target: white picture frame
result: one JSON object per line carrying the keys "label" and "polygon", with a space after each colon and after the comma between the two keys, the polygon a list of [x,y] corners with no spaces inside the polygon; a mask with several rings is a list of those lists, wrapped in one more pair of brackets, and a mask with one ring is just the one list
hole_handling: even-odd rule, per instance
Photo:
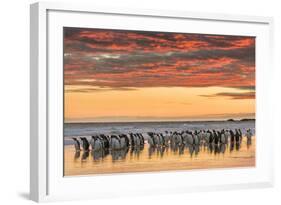
{"label": "white picture frame", "polygon": [[[31,4],[30,23],[30,93],[30,117],[31,121],[30,134],[30,199],[39,202],[44,201],[98,198],[149,194],[178,193],[192,191],[200,191],[273,186],[273,142],[274,134],[270,127],[272,116],[271,104],[270,100],[272,87],[271,79],[273,72],[272,60],[273,40],[273,19],[269,17],[248,16],[190,12],[180,11],[165,11],[117,8],[98,8],[93,5],[66,3],[40,3]],[[108,27],[110,19],[111,24],[110,28],[130,28],[148,30],[153,29],[149,23],[152,19],[159,22],[159,31],[168,29],[181,31],[181,24],[197,24],[189,32],[216,32],[230,34],[256,35],[258,40],[256,60],[257,65],[256,72],[256,128],[257,132],[256,161],[256,167],[252,168],[177,171],[156,173],[136,173],[71,177],[62,177],[62,138],[56,136],[62,134],[62,100],[56,101],[62,94],[62,83],[62,51],[62,39],[61,30],[62,26],[91,27]],[[147,186],[147,181],[153,178],[154,183]],[[118,189],[114,188],[112,184],[118,184]],[[127,23],[121,23],[124,18]],[[112,21],[113,16],[118,20]],[[178,183],[183,181],[189,183]],[[93,21],[93,17],[98,20]],[[79,187],[78,191],[75,187]]]}

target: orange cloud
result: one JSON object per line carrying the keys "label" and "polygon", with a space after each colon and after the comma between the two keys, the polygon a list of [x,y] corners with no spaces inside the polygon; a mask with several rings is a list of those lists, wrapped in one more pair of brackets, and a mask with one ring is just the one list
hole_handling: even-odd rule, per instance
{"label": "orange cloud", "polygon": [[255,37],[237,36],[195,34],[131,31],[73,28],[64,28],[64,74],[66,86],[75,85],[91,86],[112,89],[136,87],[134,88],[149,87],[203,87],[214,86],[242,88],[255,86]]}

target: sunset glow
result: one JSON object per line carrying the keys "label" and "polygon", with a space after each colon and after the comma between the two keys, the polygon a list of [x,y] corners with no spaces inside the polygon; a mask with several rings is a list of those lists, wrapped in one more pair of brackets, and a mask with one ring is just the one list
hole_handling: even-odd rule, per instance
{"label": "sunset glow", "polygon": [[194,34],[110,30],[75,28],[64,28],[64,82],[65,122],[72,122],[150,121],[173,120],[189,120],[241,118],[255,118],[255,38],[253,37]]}

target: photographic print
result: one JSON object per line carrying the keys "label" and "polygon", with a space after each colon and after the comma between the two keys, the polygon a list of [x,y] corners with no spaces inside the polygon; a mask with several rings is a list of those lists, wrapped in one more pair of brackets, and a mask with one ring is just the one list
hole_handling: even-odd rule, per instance
{"label": "photographic print", "polygon": [[254,167],[256,158],[255,137],[255,36],[217,35],[211,34],[121,30],[88,28],[63,27],[64,89],[64,176],[122,173],[151,172],[204,169],[246,167]]}

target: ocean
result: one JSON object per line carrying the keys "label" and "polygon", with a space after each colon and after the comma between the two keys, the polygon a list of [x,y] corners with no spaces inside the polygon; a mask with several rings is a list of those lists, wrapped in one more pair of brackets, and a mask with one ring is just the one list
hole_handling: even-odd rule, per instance
{"label": "ocean", "polygon": [[163,133],[166,131],[198,130],[203,129],[207,130],[208,129],[241,129],[243,134],[245,134],[246,130],[250,128],[255,136],[255,120],[250,120],[246,121],[195,121],[167,122],[124,122],[102,123],[64,123],[64,144],[67,145],[73,144],[71,137],[76,136],[76,137],[81,136],[89,137],[96,134],[104,134],[108,135],[113,134],[118,134],[125,133],[123,134],[134,133],[142,133],[145,139],[147,137],[146,132],[152,132]]}

